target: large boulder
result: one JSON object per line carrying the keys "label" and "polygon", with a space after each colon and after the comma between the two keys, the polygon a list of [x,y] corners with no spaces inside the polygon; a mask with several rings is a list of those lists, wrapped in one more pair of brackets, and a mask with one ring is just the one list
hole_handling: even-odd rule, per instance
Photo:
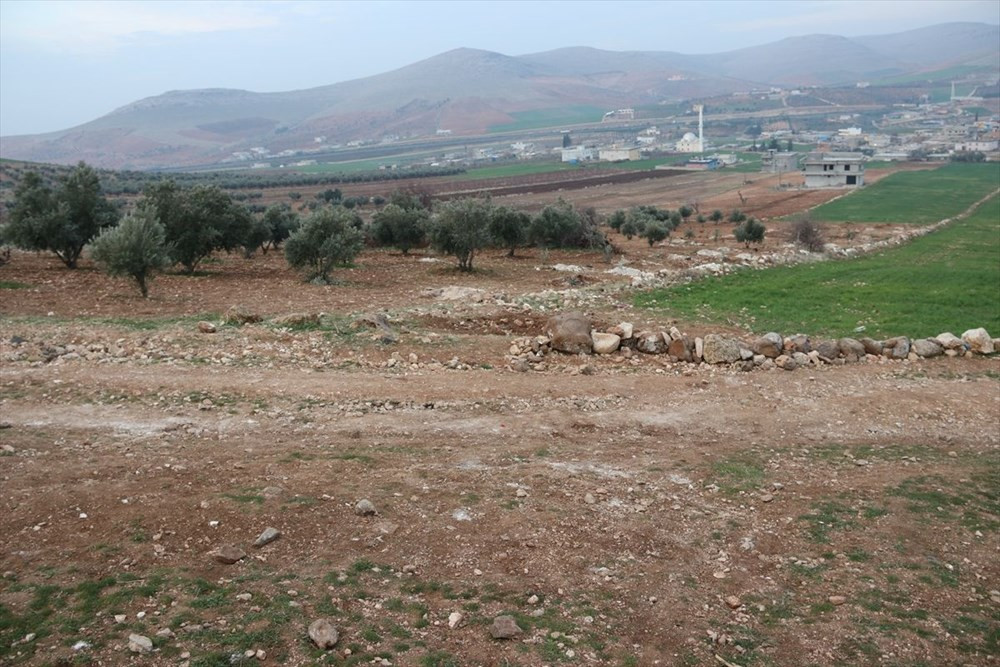
{"label": "large boulder", "polygon": [[853,338],[846,337],[838,340],[838,348],[841,355],[849,362],[855,362],[866,356],[867,350],[862,342]]}
{"label": "large boulder", "polygon": [[621,337],[612,333],[603,333],[595,331],[591,335],[593,352],[597,354],[610,354],[618,350],[621,342]]}
{"label": "large boulder", "polygon": [[693,344],[685,337],[671,340],[667,349],[667,354],[675,358],[679,361],[686,362],[691,362],[693,358],[692,353]]}
{"label": "large boulder", "polygon": [[711,364],[732,363],[741,360],[740,344],[735,340],[716,334],[709,334],[705,336],[704,343],[703,355],[705,362]]}
{"label": "large boulder", "polygon": [[272,323],[280,327],[294,328],[317,327],[320,325],[320,315],[316,313],[293,313],[278,317],[272,320]]}
{"label": "large boulder", "polygon": [[821,340],[814,346],[814,350],[818,353],[819,357],[825,361],[829,362],[839,357],[840,351],[837,341],[831,340]]}
{"label": "large boulder", "polygon": [[636,349],[641,352],[648,354],[659,354],[665,351],[666,346],[662,334],[658,332],[644,331],[636,335]]}
{"label": "large boulder", "polygon": [[906,359],[909,354],[911,346],[910,340],[905,335],[884,340],[884,349],[883,354],[893,359]]}
{"label": "large boulder", "polygon": [[751,351],[756,354],[773,359],[778,357],[782,352],[783,340],[780,334],[774,332],[770,332],[751,341]]}
{"label": "large boulder", "polygon": [[982,354],[992,354],[995,350],[992,338],[985,328],[969,329],[962,334],[962,339],[973,353]]}
{"label": "large boulder", "polygon": [[938,335],[935,339],[942,347],[948,350],[964,350],[966,346],[965,342],[960,338],[949,332],[946,332]]}
{"label": "large boulder", "polygon": [[308,629],[308,636],[317,647],[322,650],[328,650],[334,648],[338,642],[339,638],[339,634],[332,622],[328,619],[322,618],[314,621],[310,625]]}
{"label": "large boulder", "polygon": [[918,357],[925,358],[929,358],[939,356],[944,352],[944,347],[934,339],[918,339],[911,342],[911,349]]}
{"label": "large boulder", "polygon": [[885,347],[884,343],[868,337],[864,337],[859,341],[862,345],[866,354],[869,354],[878,356],[882,355]]}
{"label": "large boulder", "polygon": [[808,336],[800,334],[788,337],[784,341],[784,349],[786,353],[800,352],[806,354],[812,350],[812,347]]}
{"label": "large boulder", "polygon": [[580,311],[571,311],[552,316],[548,321],[545,334],[551,339],[551,349],[571,354],[588,354],[592,352],[593,342],[591,335],[592,325],[590,319]]}

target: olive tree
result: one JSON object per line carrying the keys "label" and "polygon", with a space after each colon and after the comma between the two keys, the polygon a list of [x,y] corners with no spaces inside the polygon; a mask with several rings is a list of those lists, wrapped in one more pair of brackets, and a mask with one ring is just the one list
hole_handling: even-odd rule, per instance
{"label": "olive tree", "polygon": [[737,241],[744,243],[748,249],[751,243],[759,244],[763,242],[766,230],[763,224],[756,217],[749,217],[742,222],[739,226],[734,229],[734,235]]}
{"label": "olive tree", "polygon": [[496,244],[508,249],[507,257],[514,257],[516,248],[522,245],[527,241],[529,228],[531,221],[530,217],[525,213],[508,207],[497,207],[492,212],[489,227],[489,231]]}
{"label": "olive tree", "polygon": [[425,228],[429,215],[426,209],[420,207],[406,208],[394,203],[390,203],[379,210],[374,216],[372,222],[372,238],[380,245],[397,247],[404,255],[408,255],[410,249],[423,243],[425,239]]}
{"label": "olive tree", "polygon": [[348,265],[361,251],[364,241],[363,234],[354,226],[355,216],[349,211],[341,207],[324,206],[307,216],[298,229],[290,235],[285,244],[285,257],[291,267],[305,271],[308,280],[318,283],[329,284],[329,273],[334,267]]}
{"label": "olive tree", "polygon": [[182,265],[187,273],[193,274],[199,264],[217,250],[232,251],[245,245],[252,225],[252,218],[245,207],[233,201],[229,195],[216,186],[199,185],[189,189],[181,189],[172,179],[152,186],[146,190],[142,204],[153,208],[158,219],[164,225],[167,241],[171,247],[171,257],[174,262]]}
{"label": "olive tree", "polygon": [[490,244],[491,240],[489,227],[492,216],[492,206],[488,200],[466,198],[450,201],[444,204],[430,220],[428,234],[432,246],[438,251],[455,257],[458,261],[458,268],[462,271],[472,271],[476,253]]}
{"label": "olive tree", "polygon": [[165,230],[156,218],[154,213],[149,207],[143,207],[125,217],[117,226],[106,228],[94,239],[90,246],[91,257],[110,275],[130,277],[135,280],[143,297],[148,297],[148,284],[156,272],[165,269],[171,264]]}
{"label": "olive tree", "polygon": [[37,173],[29,172],[16,190],[9,223],[4,230],[4,238],[8,243],[27,250],[51,251],[69,268],[75,268],[85,246],[104,228],[114,224],[118,219],[118,211],[102,194],[98,174],[89,166],[81,161],[53,190],[47,187]]}

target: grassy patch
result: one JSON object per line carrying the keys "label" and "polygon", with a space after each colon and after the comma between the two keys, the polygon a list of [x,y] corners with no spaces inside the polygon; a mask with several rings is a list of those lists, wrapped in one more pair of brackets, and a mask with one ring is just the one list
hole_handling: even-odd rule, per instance
{"label": "grassy patch", "polygon": [[17,289],[26,289],[32,287],[29,284],[16,281],[0,280],[0,289],[8,289],[12,290]]}
{"label": "grassy patch", "polygon": [[993,197],[968,218],[898,248],[855,260],[822,262],[757,271],[748,270],[721,277],[705,279],[689,285],[640,293],[634,298],[637,306],[664,311],[673,316],[695,321],[734,322],[754,331],[808,332],[813,335],[847,336],[862,324],[868,336],[908,335],[914,337],[933,336],[945,331],[963,331],[974,325],[1000,331],[1000,231],[1000,197]]}
{"label": "grassy patch", "polygon": [[755,458],[743,456],[738,458],[729,459],[717,462],[713,466],[713,477],[722,492],[732,495],[741,492],[751,491],[761,486],[764,481],[764,468]]}
{"label": "grassy patch", "polygon": [[580,105],[551,109],[542,109],[518,112],[513,112],[509,115],[515,120],[510,123],[496,125],[489,128],[489,132],[506,132],[584,123],[591,123],[601,121],[605,109],[593,106]]}
{"label": "grassy patch", "polygon": [[934,170],[902,172],[891,174],[878,182],[813,209],[812,218],[818,221],[841,221],[871,223],[901,223],[928,224],[956,215],[1000,186],[1000,170],[993,164],[950,164]]}

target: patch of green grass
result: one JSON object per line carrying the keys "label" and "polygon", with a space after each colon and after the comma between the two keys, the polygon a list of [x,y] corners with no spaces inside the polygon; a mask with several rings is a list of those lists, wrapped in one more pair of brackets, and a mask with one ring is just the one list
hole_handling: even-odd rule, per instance
{"label": "patch of green grass", "polygon": [[513,112],[509,115],[514,119],[513,122],[495,125],[489,128],[490,132],[498,133],[585,123],[600,122],[606,110],[599,107],[584,105],[577,105],[548,109],[541,109],[517,112]]}
{"label": "patch of green grass", "polygon": [[763,484],[765,475],[763,465],[755,458],[743,456],[716,462],[712,467],[713,478],[723,492],[731,495],[736,493],[750,491],[759,487]]}
{"label": "patch of green grass", "polygon": [[910,171],[893,173],[877,182],[813,209],[811,214],[812,220],[838,222],[928,224],[956,215],[1000,186],[1000,170],[994,164],[964,164],[954,163],[932,170]]}
{"label": "patch of green grass", "polygon": [[265,499],[262,495],[251,493],[233,494],[227,493],[222,496],[240,503],[263,504]]}
{"label": "patch of green grass", "polygon": [[32,287],[32,285],[16,281],[0,280],[0,289],[7,289],[11,290],[22,289],[26,289]]}
{"label": "patch of green grass", "polygon": [[674,317],[700,322],[734,322],[753,331],[805,332],[811,335],[850,336],[858,325],[866,326],[865,336],[882,337],[905,334],[913,337],[934,336],[944,331],[963,331],[976,323],[992,331],[1000,328],[1000,197],[993,197],[967,218],[903,246],[854,260],[821,262],[762,270],[745,270],[727,276],[707,278],[688,285],[639,293],[634,299],[637,306],[657,310]]}
{"label": "patch of green grass", "polygon": [[810,512],[799,517],[799,519],[806,522],[808,535],[812,541],[825,544],[830,542],[830,533],[835,530],[849,529],[855,525],[854,519],[855,511],[848,507],[835,501],[823,501],[815,504]]}

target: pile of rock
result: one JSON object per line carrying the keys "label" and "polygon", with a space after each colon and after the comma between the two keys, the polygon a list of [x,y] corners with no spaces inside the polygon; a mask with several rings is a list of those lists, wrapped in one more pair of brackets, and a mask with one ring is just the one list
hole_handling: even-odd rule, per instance
{"label": "pile of rock", "polygon": [[933,338],[913,339],[901,336],[879,341],[868,338],[813,339],[803,334],[784,336],[773,331],[747,341],[721,334],[708,334],[703,337],[691,337],[672,327],[667,331],[652,329],[636,330],[632,323],[624,322],[602,331],[594,328],[591,319],[577,310],[550,317],[543,335],[516,339],[509,349],[509,366],[515,370],[545,370],[547,356],[552,352],[575,354],[620,355],[630,357],[637,353],[652,355],[667,355],[672,362],[738,365],[743,370],[779,368],[791,371],[800,367],[907,359],[912,361],[940,356],[954,357],[991,354],[1000,348],[1000,339],[994,340],[984,328],[970,329],[958,337],[950,333],[943,333]]}

